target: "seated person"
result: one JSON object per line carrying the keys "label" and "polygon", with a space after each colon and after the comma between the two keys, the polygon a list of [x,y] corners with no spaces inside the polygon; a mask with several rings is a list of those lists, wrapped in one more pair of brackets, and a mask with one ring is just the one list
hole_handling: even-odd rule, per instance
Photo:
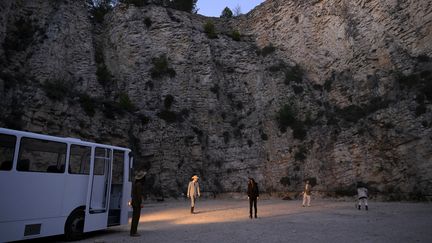
{"label": "seated person", "polygon": [[30,163],[29,159],[22,159],[18,161],[17,168],[18,171],[29,171],[30,167]]}
{"label": "seated person", "polygon": [[12,161],[4,161],[0,166],[0,170],[11,170],[12,168]]}
{"label": "seated person", "polygon": [[59,173],[59,171],[56,165],[50,165],[49,167],[48,165],[47,172],[54,173]]}

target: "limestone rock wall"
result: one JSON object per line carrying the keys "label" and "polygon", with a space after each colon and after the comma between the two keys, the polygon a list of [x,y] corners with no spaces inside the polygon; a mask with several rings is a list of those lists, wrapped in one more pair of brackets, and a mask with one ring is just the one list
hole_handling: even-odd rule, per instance
{"label": "limestone rock wall", "polygon": [[[306,159],[304,174],[318,175],[321,186],[344,192],[347,185],[357,180],[369,181],[380,192],[392,193],[399,192],[415,194],[419,191],[430,190],[431,157],[430,152],[430,94],[427,109],[423,110],[422,91],[405,90],[406,86],[397,77],[422,71],[427,88],[420,85],[420,89],[430,90],[430,62],[418,57],[431,56],[431,28],[432,6],[430,2],[371,1],[267,1],[239,22],[239,28],[247,29],[256,35],[257,44],[262,47],[271,44],[276,45],[280,55],[290,59],[297,63],[307,71],[305,82],[309,82],[315,87],[324,86],[316,100],[322,101],[328,124],[330,113],[342,111],[337,119],[343,117],[342,121],[327,127],[337,134],[328,134],[322,125],[317,132],[311,131],[311,140],[315,145],[310,146],[311,158]],[[362,106],[365,113],[353,119],[354,107]],[[309,109],[314,109],[313,104],[307,104]],[[414,86],[415,78],[408,80]],[[350,111],[349,117],[345,117],[346,111]]]}
{"label": "limestone rock wall", "polygon": [[[134,150],[138,168],[149,169],[146,192],[153,197],[178,197],[184,193],[191,174],[198,174],[201,178],[201,187],[208,195],[245,191],[248,176],[252,176],[258,181],[263,192],[280,195],[301,190],[304,179],[309,178],[318,184],[313,188],[321,195],[350,195],[357,181],[368,183],[372,192],[392,199],[421,198],[432,194],[431,96],[432,44],[432,5],[427,1],[320,1],[290,1],[268,0],[247,15],[228,20],[204,17],[154,5],[141,7],[119,4],[101,20],[93,17],[84,1],[3,1],[0,5],[0,62],[1,126],[83,139],[129,147]],[[298,123],[281,131],[276,118],[278,111],[287,104]],[[215,24],[217,38],[209,38],[202,27],[210,20]],[[231,35],[236,29],[241,35],[240,41],[234,40]]]}

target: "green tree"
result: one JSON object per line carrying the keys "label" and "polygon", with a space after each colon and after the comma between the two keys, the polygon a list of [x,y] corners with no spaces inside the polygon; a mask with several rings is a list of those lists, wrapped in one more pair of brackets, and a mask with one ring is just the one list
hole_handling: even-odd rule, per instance
{"label": "green tree", "polygon": [[147,4],[148,4],[148,0],[120,0],[120,2],[127,4],[132,4],[138,7],[141,7]]}
{"label": "green tree", "polygon": [[226,7],[225,7],[222,12],[220,16],[222,18],[231,18],[233,17],[233,13],[230,8]]}
{"label": "green tree", "polygon": [[232,31],[231,35],[232,39],[236,41],[240,41],[241,37],[241,35],[239,31],[235,30],[233,31]]}
{"label": "green tree", "polygon": [[204,26],[204,32],[207,34],[208,38],[213,39],[217,38],[217,35],[214,24],[211,20],[209,20],[204,24],[203,28]]}
{"label": "green tree", "polygon": [[173,0],[172,2],[171,0],[170,7],[171,7],[175,9],[192,13],[195,13],[196,11],[196,6],[197,0]]}
{"label": "green tree", "polygon": [[130,112],[134,111],[136,108],[132,101],[130,99],[127,93],[123,92],[119,94],[119,104],[120,108],[121,108]]}
{"label": "green tree", "polygon": [[175,77],[176,73],[174,69],[169,67],[168,59],[167,58],[165,54],[164,54],[160,56],[152,59],[153,66],[150,70],[151,77],[156,79],[164,77],[164,76]]}
{"label": "green tree", "polygon": [[103,22],[104,18],[104,17],[108,12],[112,10],[112,1],[110,0],[95,0],[91,2],[91,7],[90,11],[94,18],[96,22],[101,23]]}

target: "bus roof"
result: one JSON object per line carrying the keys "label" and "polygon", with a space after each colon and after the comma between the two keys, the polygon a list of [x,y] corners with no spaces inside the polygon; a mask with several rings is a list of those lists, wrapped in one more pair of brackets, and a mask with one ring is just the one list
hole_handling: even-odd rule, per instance
{"label": "bus roof", "polygon": [[80,140],[82,139],[67,137],[60,137],[48,135],[46,135],[30,132],[14,130],[0,127],[0,133],[1,133],[18,136],[21,137],[26,137],[35,138],[54,141],[68,143],[83,145],[108,147],[114,149],[120,150],[131,151],[129,148],[120,147],[116,146],[91,142]]}

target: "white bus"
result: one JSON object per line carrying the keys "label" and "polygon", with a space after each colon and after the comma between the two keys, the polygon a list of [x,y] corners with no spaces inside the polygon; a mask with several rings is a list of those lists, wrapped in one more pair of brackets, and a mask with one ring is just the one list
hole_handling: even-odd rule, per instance
{"label": "white bus", "polygon": [[131,186],[130,174],[133,160],[130,149],[113,146],[82,141],[78,139],[58,137],[0,128],[0,242],[21,240],[63,234],[70,240],[82,239],[83,233],[102,229],[116,225],[127,224]]}

